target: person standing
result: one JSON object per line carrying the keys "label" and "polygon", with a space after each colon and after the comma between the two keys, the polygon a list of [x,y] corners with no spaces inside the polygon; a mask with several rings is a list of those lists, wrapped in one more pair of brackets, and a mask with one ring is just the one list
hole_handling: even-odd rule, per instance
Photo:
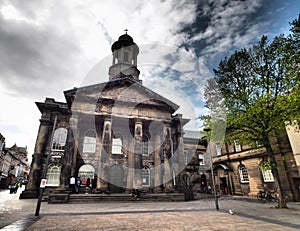
{"label": "person standing", "polygon": [[70,184],[71,192],[74,193],[75,191],[75,185],[76,181],[75,183],[75,178],[73,175],[70,179]]}
{"label": "person standing", "polygon": [[77,180],[75,187],[75,192],[78,193],[79,191],[79,190],[81,183],[80,177],[78,177]]}

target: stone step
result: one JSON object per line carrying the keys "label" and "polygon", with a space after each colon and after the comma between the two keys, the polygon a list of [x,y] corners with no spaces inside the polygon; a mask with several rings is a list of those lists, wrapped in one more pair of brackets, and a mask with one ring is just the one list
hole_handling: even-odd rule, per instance
{"label": "stone step", "polygon": [[[66,195],[58,194],[50,194],[50,199],[49,201],[49,197],[45,197],[44,196],[43,201],[47,201],[50,203],[60,203],[59,201],[61,200],[61,203],[89,203],[110,202],[129,202],[136,201],[137,199],[133,197],[132,196],[131,194],[127,194],[123,193],[125,194],[64,194]],[[172,202],[170,201],[184,201],[185,197],[184,193],[159,193],[155,194],[153,193],[145,194],[147,193],[142,193],[140,198],[138,200],[141,201],[155,202],[155,201],[159,202],[166,201]]]}

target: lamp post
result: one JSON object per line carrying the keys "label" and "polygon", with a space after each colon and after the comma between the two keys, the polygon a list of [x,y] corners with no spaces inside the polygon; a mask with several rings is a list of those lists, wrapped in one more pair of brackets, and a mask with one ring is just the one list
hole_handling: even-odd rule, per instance
{"label": "lamp post", "polygon": [[210,165],[212,180],[214,194],[216,210],[219,210],[218,198],[216,188],[214,176],[213,165],[212,156],[210,146],[209,131],[211,131],[211,129],[209,128],[205,128],[204,130],[207,134],[207,146],[208,152],[210,159],[210,164],[212,165]]}
{"label": "lamp post", "polygon": [[[51,148],[52,148],[51,146],[53,142],[53,139],[56,125],[57,119],[57,115],[55,115],[54,123],[53,125],[52,132],[51,136],[49,149],[47,155],[46,163],[45,164],[45,168],[43,172],[43,174],[41,180],[46,179],[47,172],[48,168],[49,160],[50,160]],[[39,194],[36,209],[35,216],[39,216],[39,214],[41,203],[42,198],[43,194],[43,189],[40,184],[39,190]]]}

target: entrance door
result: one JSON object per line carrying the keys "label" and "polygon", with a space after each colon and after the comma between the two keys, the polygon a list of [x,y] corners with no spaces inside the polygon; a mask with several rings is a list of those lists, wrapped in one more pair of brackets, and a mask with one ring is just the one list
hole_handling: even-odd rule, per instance
{"label": "entrance door", "polygon": [[220,177],[220,185],[221,193],[226,194],[228,194],[227,180],[226,177]]}
{"label": "entrance door", "polygon": [[123,187],[124,181],[123,183],[124,176],[124,172],[122,167],[118,165],[114,165],[110,168],[109,175],[109,180],[110,178],[109,185],[109,189],[111,193],[122,193],[123,191]]}

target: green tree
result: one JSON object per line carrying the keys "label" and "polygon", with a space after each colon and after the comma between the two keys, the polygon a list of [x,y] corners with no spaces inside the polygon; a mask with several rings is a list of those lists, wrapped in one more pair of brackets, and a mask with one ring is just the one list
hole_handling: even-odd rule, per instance
{"label": "green tree", "polygon": [[[240,143],[255,144],[258,142],[266,148],[271,164],[275,182],[278,188],[279,198],[278,207],[288,207],[284,199],[277,167],[272,146],[272,139],[274,132],[280,130],[284,131],[287,122],[292,122],[299,118],[299,108],[300,104],[299,95],[299,33],[300,18],[291,23],[291,30],[292,34],[287,37],[282,35],[275,37],[271,43],[265,35],[258,43],[249,49],[244,49],[237,51],[229,57],[221,61],[218,68],[214,70],[218,91],[221,92],[225,100],[226,120],[227,124],[226,135],[230,140],[236,140]],[[208,82],[205,91],[205,97],[207,102],[207,106],[217,108],[211,102],[215,100],[216,96],[212,90],[212,83]]]}

